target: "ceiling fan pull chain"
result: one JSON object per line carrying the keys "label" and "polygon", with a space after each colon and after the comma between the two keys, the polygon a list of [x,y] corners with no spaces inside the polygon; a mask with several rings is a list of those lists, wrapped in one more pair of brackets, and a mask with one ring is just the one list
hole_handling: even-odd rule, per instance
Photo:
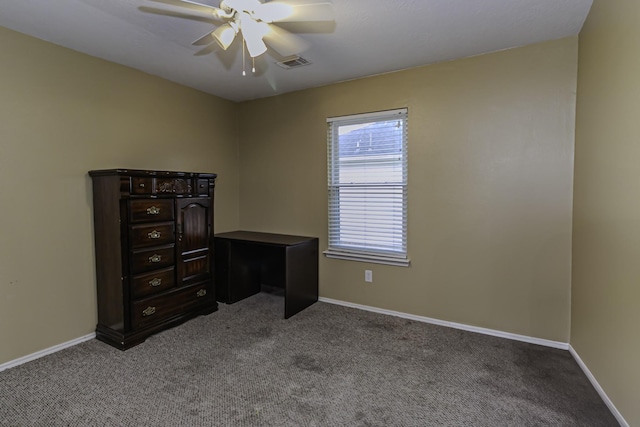
{"label": "ceiling fan pull chain", "polygon": [[255,66],[255,58],[252,58],[252,72],[254,75],[256,71]]}
{"label": "ceiling fan pull chain", "polygon": [[245,76],[246,76],[245,59],[245,43],[244,36],[242,41],[243,45],[242,51],[243,61],[243,68],[242,75]]}

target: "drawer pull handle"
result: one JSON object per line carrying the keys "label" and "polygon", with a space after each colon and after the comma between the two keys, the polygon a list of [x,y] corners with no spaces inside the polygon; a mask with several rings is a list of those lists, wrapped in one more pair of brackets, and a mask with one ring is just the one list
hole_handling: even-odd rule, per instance
{"label": "drawer pull handle", "polygon": [[154,314],[156,311],[156,307],[152,306],[148,306],[142,313],[143,317],[149,316]]}
{"label": "drawer pull handle", "polygon": [[161,285],[162,281],[162,279],[158,278],[154,278],[148,282],[151,287],[156,287]]}
{"label": "drawer pull handle", "polygon": [[158,215],[160,212],[160,208],[159,208],[155,206],[150,206],[146,211],[148,215]]}
{"label": "drawer pull handle", "polygon": [[156,230],[151,231],[153,232],[148,233],[149,240],[150,239],[159,239],[161,236],[161,232],[160,232]]}
{"label": "drawer pull handle", "polygon": [[152,263],[156,263],[161,262],[162,258],[162,256],[157,254],[155,254],[150,257],[149,258],[149,262]]}
{"label": "drawer pull handle", "polygon": [[200,289],[197,293],[197,297],[202,297],[206,295],[207,293],[208,292],[204,289]]}
{"label": "drawer pull handle", "polygon": [[144,183],[140,183],[139,186],[139,187],[144,188],[145,186],[145,184]]}

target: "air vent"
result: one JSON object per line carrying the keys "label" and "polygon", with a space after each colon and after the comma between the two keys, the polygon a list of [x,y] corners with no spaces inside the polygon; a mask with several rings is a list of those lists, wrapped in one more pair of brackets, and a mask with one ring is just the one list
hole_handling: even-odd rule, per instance
{"label": "air vent", "polygon": [[311,64],[310,60],[297,56],[293,56],[279,62],[276,62],[276,64],[285,69],[289,69],[296,68],[304,66]]}

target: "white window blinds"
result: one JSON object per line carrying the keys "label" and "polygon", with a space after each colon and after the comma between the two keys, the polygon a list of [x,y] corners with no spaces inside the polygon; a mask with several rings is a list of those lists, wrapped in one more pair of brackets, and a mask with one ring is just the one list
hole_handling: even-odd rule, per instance
{"label": "white window blinds", "polygon": [[396,110],[327,119],[328,125],[329,249],[324,253],[330,257],[397,265],[408,265],[407,252],[407,109]]}

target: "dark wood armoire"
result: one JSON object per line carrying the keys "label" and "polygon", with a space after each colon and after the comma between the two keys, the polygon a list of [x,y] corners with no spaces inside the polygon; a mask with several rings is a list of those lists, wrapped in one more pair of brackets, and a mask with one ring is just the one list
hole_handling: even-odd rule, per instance
{"label": "dark wood armoire", "polygon": [[208,314],[217,310],[214,284],[213,227],[215,174],[207,173],[113,169],[89,171],[93,184],[94,225],[98,315],[96,338],[123,350],[142,342],[150,335],[178,324],[201,314]]}

